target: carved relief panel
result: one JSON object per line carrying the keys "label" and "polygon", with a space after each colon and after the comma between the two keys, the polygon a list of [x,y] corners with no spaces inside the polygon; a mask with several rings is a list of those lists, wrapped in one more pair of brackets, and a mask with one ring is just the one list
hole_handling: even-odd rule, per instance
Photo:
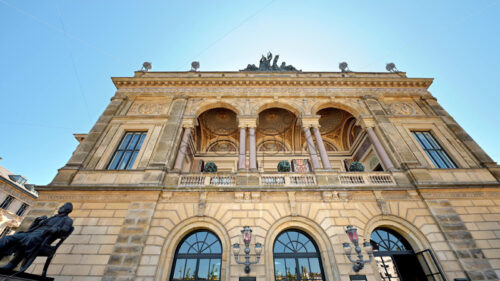
{"label": "carved relief panel", "polygon": [[410,100],[405,100],[407,101],[391,101],[386,102],[386,105],[389,113],[396,116],[405,116],[424,115],[424,113],[416,103]]}
{"label": "carved relief panel", "polygon": [[126,115],[160,115],[167,114],[170,103],[170,101],[162,100],[136,100],[131,106],[128,111]]}

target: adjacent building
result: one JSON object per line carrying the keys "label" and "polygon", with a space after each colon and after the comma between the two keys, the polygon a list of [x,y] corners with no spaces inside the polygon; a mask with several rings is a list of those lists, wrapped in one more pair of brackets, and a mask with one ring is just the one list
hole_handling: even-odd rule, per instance
{"label": "adjacent building", "polygon": [[13,229],[19,227],[24,218],[34,203],[38,196],[38,192],[35,190],[34,185],[27,183],[27,180],[23,175],[15,174],[0,165],[0,233],[0,237],[13,233]]}
{"label": "adjacent building", "polygon": [[[112,77],[117,90],[106,109],[88,135],[76,135],[80,143],[68,162],[48,185],[37,187],[41,195],[29,215],[26,226],[37,216],[53,214],[59,205],[67,201],[73,202],[74,232],[60,248],[48,272],[58,280],[326,280],[453,280],[458,277],[476,280],[497,280],[500,273],[500,168],[439,104],[428,89],[433,80],[429,78],[408,78],[404,72],[302,72],[288,66],[270,66],[270,58],[263,58],[259,67],[249,65],[246,70],[233,72],[158,72],[136,71],[134,77]],[[345,253],[349,239],[345,231],[350,224],[357,228],[360,242],[368,241],[375,257],[357,273]],[[242,245],[242,230],[247,225],[252,231],[250,254],[261,252],[260,260],[246,274],[244,265],[236,263],[233,253],[244,254],[235,244]],[[355,172],[350,169],[353,162],[361,163],[365,170]],[[39,273],[42,265],[38,263],[32,270]]]}

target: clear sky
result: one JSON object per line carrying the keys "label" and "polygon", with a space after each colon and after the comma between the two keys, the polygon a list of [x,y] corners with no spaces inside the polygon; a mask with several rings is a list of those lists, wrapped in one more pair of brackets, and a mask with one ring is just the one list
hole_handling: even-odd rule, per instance
{"label": "clear sky", "polygon": [[67,161],[78,144],[72,133],[87,133],[108,104],[115,91],[110,76],[130,76],[146,61],[152,61],[154,71],[170,71],[189,70],[191,61],[199,59],[202,71],[235,71],[243,68],[249,63],[257,64],[261,54],[269,51],[280,55],[280,59],[305,71],[338,71],[338,62],[347,61],[352,71],[385,71],[386,62],[393,62],[410,77],[430,77],[436,78],[430,90],[440,103],[495,161],[500,161],[499,137],[500,75],[500,1],[483,0],[355,1],[311,1],[274,0],[232,1],[207,0],[157,1],[80,1],[0,0],[0,91],[1,99],[0,122],[0,165],[27,177],[30,183],[47,184]]}

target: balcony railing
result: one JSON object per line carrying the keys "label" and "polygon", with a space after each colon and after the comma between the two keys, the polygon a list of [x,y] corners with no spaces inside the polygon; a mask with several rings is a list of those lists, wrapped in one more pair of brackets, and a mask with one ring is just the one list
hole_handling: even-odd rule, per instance
{"label": "balcony railing", "polygon": [[[391,173],[385,172],[324,172],[320,175],[327,175],[332,181],[325,183],[319,183],[316,175],[312,173],[262,173],[258,174],[259,180],[259,185],[265,187],[291,187],[325,186],[334,186],[338,185],[343,186],[386,186],[397,185]],[[240,185],[249,185],[247,184],[237,184],[237,173],[228,173],[206,174],[199,173],[195,174],[182,174],[179,179],[178,186],[185,187],[203,187],[207,186],[220,187],[230,187]]]}
{"label": "balcony railing", "polygon": [[351,174],[339,175],[340,184],[343,185],[391,185],[395,184],[394,178],[389,174],[382,174],[378,173],[374,174],[366,173],[349,173]]}
{"label": "balcony railing", "polygon": [[186,175],[181,175],[178,186],[188,186],[192,187],[201,186],[235,186],[235,178],[234,174],[220,175],[207,175],[197,174],[195,175],[191,174]]}
{"label": "balcony railing", "polygon": [[316,179],[314,175],[310,174],[276,174],[272,175],[266,174],[262,174],[260,177],[260,184],[264,186],[312,186],[316,185]]}

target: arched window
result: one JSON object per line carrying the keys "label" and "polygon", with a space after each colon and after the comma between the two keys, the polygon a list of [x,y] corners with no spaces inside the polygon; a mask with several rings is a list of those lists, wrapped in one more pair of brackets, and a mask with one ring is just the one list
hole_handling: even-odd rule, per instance
{"label": "arched window", "polygon": [[374,252],[375,259],[377,263],[377,267],[382,280],[387,281],[409,281],[428,280],[423,270],[418,259],[410,245],[400,234],[390,229],[382,228],[376,228],[371,235],[371,242]]}
{"label": "arched window", "polygon": [[321,258],[316,245],[312,239],[304,233],[296,230],[288,230],[281,233],[275,240],[273,249],[275,276],[276,281],[284,280],[289,281],[324,280],[324,275],[321,262]]}
{"label": "arched window", "polygon": [[206,230],[201,230],[190,234],[184,238],[178,247],[175,256],[170,280],[173,281],[198,280],[220,280],[221,265],[222,249],[220,241],[214,233]]}

